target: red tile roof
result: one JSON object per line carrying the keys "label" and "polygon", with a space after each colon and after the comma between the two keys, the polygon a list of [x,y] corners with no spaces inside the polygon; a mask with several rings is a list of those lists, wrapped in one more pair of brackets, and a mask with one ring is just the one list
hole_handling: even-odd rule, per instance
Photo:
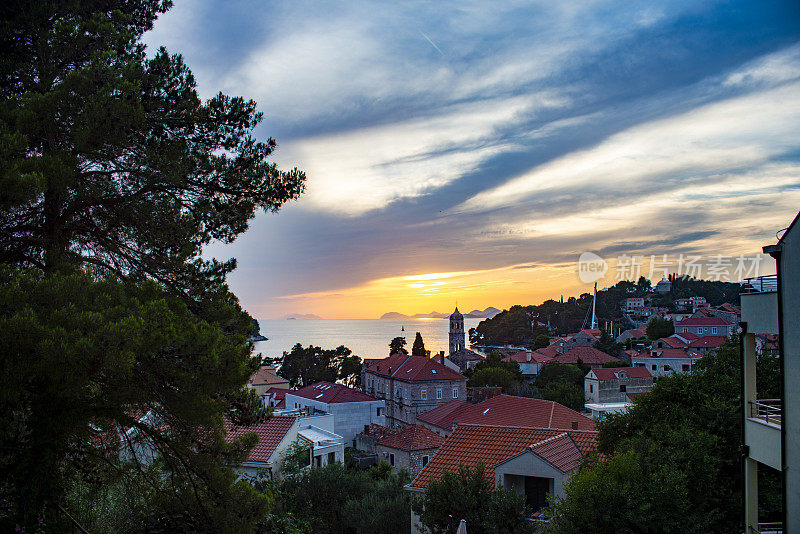
{"label": "red tile roof", "polygon": [[568,433],[564,432],[555,436],[548,438],[530,446],[529,450],[547,461],[552,465],[563,472],[567,473],[578,467],[583,459],[583,455],[574,442]]}
{"label": "red tile roof", "polygon": [[[534,352],[541,355],[545,358],[551,359],[556,356],[560,354],[560,353],[556,348],[552,346],[547,347],[538,349],[538,350]],[[545,360],[540,360],[543,361]]]}
{"label": "red tile roof", "polygon": [[578,346],[580,347],[574,347],[557,356],[553,360],[554,362],[576,364],[579,358],[584,364],[591,365],[601,365],[604,363],[613,361],[615,362],[620,360],[593,347]]}
{"label": "red tile roof", "polygon": [[276,374],[274,367],[268,365],[259,367],[253,374],[248,381],[249,384],[254,385],[277,384],[285,383],[289,384],[287,379]]}
{"label": "red tile roof", "polygon": [[687,346],[687,343],[681,339],[678,338],[674,336],[665,337],[658,340],[655,342],[662,342],[672,348],[682,348]]}
{"label": "red tile roof", "polygon": [[258,435],[259,441],[249,454],[248,461],[255,462],[268,462],[277,447],[284,438],[294,423],[296,418],[289,416],[274,416],[263,422],[255,425],[247,426],[234,426],[228,421],[225,422],[226,439],[230,441],[251,432],[255,432]]}
{"label": "red tile roof", "polygon": [[627,396],[631,402],[635,402],[639,399],[648,394],[650,392],[629,392],[631,393],[627,393]]}
{"label": "red tile roof", "polygon": [[598,368],[591,370],[599,380],[615,380],[619,378],[619,373],[623,371],[626,373],[628,378],[643,378],[652,377],[651,373],[644,367],[624,367],[620,368]]}
{"label": "red tile roof", "polygon": [[410,381],[451,380],[466,380],[466,377],[431,358],[401,354],[395,354],[368,367],[364,371],[396,379]]}
{"label": "red tile roof", "polygon": [[726,302],[717,307],[719,308],[718,309],[729,312],[739,314],[741,313],[741,309],[740,307]]}
{"label": "red tile roof", "polygon": [[[413,481],[410,486],[425,489],[431,479],[439,479],[444,471],[457,472],[460,464],[470,467],[476,466],[479,462],[483,462],[487,480],[494,486],[494,469],[496,465],[525,450],[530,446],[549,438],[559,436],[564,431],[549,429],[504,427],[473,425],[459,425],[447,439],[427,465]],[[597,449],[597,431],[569,430],[568,434],[583,457]]]}
{"label": "red tile roof", "polygon": [[592,419],[553,401],[505,395],[498,395],[480,403],[463,408],[451,421],[457,424],[474,424],[492,426],[505,426],[531,428],[556,429],[568,430],[573,428],[573,422],[577,423],[578,430],[595,430],[595,424]]}
{"label": "red tile roof", "polygon": [[[528,351],[521,351],[511,355],[503,359],[503,361],[513,361],[519,363],[524,363],[528,362],[527,355]],[[531,362],[546,362],[551,360],[554,356],[548,356],[542,353],[535,351],[531,352]],[[547,347],[550,348],[555,356],[559,353],[553,348]]]}
{"label": "red tile roof", "polygon": [[445,404],[417,416],[417,420],[451,431],[454,420],[464,410],[474,405],[464,401],[455,399]]}
{"label": "red tile roof", "polygon": [[691,332],[682,332],[678,333],[675,333],[674,336],[689,340],[697,339],[701,336],[699,336]]}
{"label": "red tile roof", "polygon": [[682,327],[687,326],[730,326],[732,323],[720,317],[714,316],[708,317],[690,317],[677,324]]}
{"label": "red tile roof", "polygon": [[345,386],[341,384],[323,381],[307,386],[295,391],[291,391],[290,394],[300,397],[328,404],[335,403],[362,402],[376,401],[378,399],[360,391]]}
{"label": "red tile roof", "polygon": [[639,338],[646,337],[646,328],[637,328],[633,329],[629,329],[622,333],[626,333],[630,334],[633,338]]}
{"label": "red tile roof", "polygon": [[376,443],[379,445],[409,451],[413,451],[426,449],[439,448],[445,439],[422,425],[414,425],[400,432],[385,436]]}
{"label": "red tile roof", "polygon": [[713,335],[711,336],[707,336],[701,337],[692,341],[689,345],[689,347],[694,348],[718,348],[726,342],[727,338],[724,336]]}

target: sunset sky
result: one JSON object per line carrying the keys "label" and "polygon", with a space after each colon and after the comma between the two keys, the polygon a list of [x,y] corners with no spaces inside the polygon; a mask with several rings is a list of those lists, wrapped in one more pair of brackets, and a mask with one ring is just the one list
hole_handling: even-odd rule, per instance
{"label": "sunset sky", "polygon": [[[239,266],[228,280],[249,313],[263,319],[310,312],[326,318],[374,318],[389,310],[407,313],[479,308],[529,304],[591,290],[577,275],[578,255],[589,250],[611,262],[601,286],[616,283],[618,256],[643,256],[641,275],[678,271],[683,259],[699,255],[701,265],[730,263],[730,278],[750,273],[735,268],[774,240],[800,210],[800,9],[797,2],[552,2],[292,2],[175,0],[175,8],[161,17],[145,42],[184,54],[204,98],[220,91],[255,99],[266,117],[257,134],[278,140],[275,161],[283,168],[299,167],[308,174],[307,194],[275,214],[259,214],[246,233],[230,246],[213,245],[205,252],[219,258],[237,257]],[[772,259],[757,264],[759,272],[775,272]],[[651,254],[661,260],[654,272],[649,273]]]}

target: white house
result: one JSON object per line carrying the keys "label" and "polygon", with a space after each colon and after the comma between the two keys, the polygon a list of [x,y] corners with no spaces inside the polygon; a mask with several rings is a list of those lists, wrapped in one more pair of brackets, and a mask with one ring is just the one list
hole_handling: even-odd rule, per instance
{"label": "white house", "polygon": [[703,355],[691,349],[671,348],[664,348],[662,349],[651,349],[649,352],[640,354],[631,358],[631,365],[635,367],[644,367],[654,376],[659,376],[670,375],[676,372],[691,372],[695,364]]}
{"label": "white house", "polygon": [[294,391],[288,391],[285,396],[285,406],[286,410],[312,408],[332,414],[333,418],[333,427],[329,429],[342,437],[346,443],[352,444],[356,435],[363,430],[366,425],[375,424],[385,426],[385,401],[346,386],[329,382],[319,382]]}
{"label": "white house", "polygon": [[733,333],[734,324],[720,317],[712,316],[708,317],[691,317],[683,320],[675,325],[675,334],[686,333],[691,333],[698,336],[719,335],[729,337]]}

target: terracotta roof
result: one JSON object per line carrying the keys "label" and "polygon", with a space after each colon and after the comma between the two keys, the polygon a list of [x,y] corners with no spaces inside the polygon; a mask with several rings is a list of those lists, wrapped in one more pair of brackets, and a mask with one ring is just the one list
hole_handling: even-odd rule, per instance
{"label": "terracotta roof", "polygon": [[[521,351],[502,359],[505,361],[513,361],[519,363],[524,363],[528,362],[527,355],[527,351]],[[533,351],[531,355],[531,362],[546,362],[551,360],[554,356],[548,356],[540,352]],[[553,348],[547,347],[552,351],[553,355],[557,355],[559,353]]]}
{"label": "terracotta roof", "polygon": [[553,361],[560,363],[564,363],[577,364],[577,360],[580,358],[582,362],[588,365],[597,365],[613,361],[615,362],[620,360],[593,347],[580,347],[574,347],[555,357]]}
{"label": "terracotta roof", "polygon": [[253,374],[248,381],[249,384],[254,385],[277,384],[284,383],[288,383],[287,379],[277,375],[277,374],[273,366],[260,366]]}
{"label": "terracotta roof", "polygon": [[[431,479],[439,479],[445,470],[457,473],[460,463],[469,467],[475,467],[479,462],[483,462],[487,480],[494,486],[494,469],[496,465],[546,439],[558,436],[564,432],[560,430],[533,428],[520,428],[473,425],[459,425],[445,441],[431,460],[409,486],[425,489]],[[566,432],[584,457],[597,448],[597,431],[571,431]]]}
{"label": "terracotta roof", "polygon": [[300,397],[328,404],[335,403],[362,402],[376,401],[378,399],[360,391],[348,387],[341,384],[323,381],[307,386],[295,391],[291,391],[290,394]]}
{"label": "terracotta roof", "polygon": [[574,335],[576,335],[580,333],[584,333],[591,337],[595,339],[599,339],[602,335],[602,331],[599,329],[584,329]]}
{"label": "terracotta roof", "polygon": [[583,459],[583,455],[578,448],[568,433],[564,432],[555,436],[548,438],[530,446],[529,450],[547,461],[562,472],[567,473],[578,467]]}
{"label": "terracotta roof", "polygon": [[630,401],[634,402],[641,398],[649,393],[650,392],[631,392],[626,394]]}
{"label": "terracotta roof", "polygon": [[289,390],[284,388],[272,387],[265,392],[264,396],[273,398],[275,402],[275,408],[285,408],[285,397],[286,393],[292,392],[295,390]]}
{"label": "terracotta roof", "polygon": [[671,348],[682,348],[687,346],[687,343],[681,339],[674,336],[672,336],[661,338],[655,342],[662,342],[667,345]]}
{"label": "terracotta roof", "polygon": [[445,404],[417,416],[417,420],[448,430],[451,430],[455,418],[465,409],[474,405],[461,400],[455,399]]}
{"label": "terracotta roof", "polygon": [[688,340],[698,339],[700,336],[691,332],[682,332],[678,333],[675,333],[674,336],[682,338]]}
{"label": "terracotta roof", "polygon": [[739,314],[741,313],[741,309],[740,307],[726,302],[717,307],[720,310],[729,312]]}
{"label": "terracotta roof", "polygon": [[409,381],[450,380],[466,380],[466,377],[431,358],[401,354],[395,354],[368,367],[365,371],[392,378]]}
{"label": "terracotta roof", "polygon": [[529,428],[543,428],[569,430],[573,428],[573,422],[577,423],[578,430],[595,430],[595,422],[590,418],[553,401],[505,395],[498,395],[480,403],[466,407],[453,417],[452,422],[459,424],[474,424],[492,426],[505,426]]}
{"label": "terracotta roof", "polygon": [[289,416],[274,416],[263,422],[255,425],[247,426],[233,426],[227,420],[225,424],[226,438],[229,442],[250,432],[254,432],[258,435],[259,441],[251,451],[248,457],[248,461],[255,462],[268,462],[277,447],[284,438],[294,423],[296,418]]}
{"label": "terracotta roof", "polygon": [[690,317],[677,324],[680,326],[730,326],[732,323],[720,317],[714,316],[708,317]]}
{"label": "terracotta roof", "polygon": [[539,354],[546,358],[550,358],[551,359],[556,356],[560,354],[556,348],[551,346],[546,347],[538,349],[534,352]]}
{"label": "terracotta roof", "polygon": [[453,357],[451,356],[459,355],[464,357],[465,361],[482,361],[486,359],[484,356],[469,349],[463,348],[450,355],[449,359]]}
{"label": "terracotta roof", "polygon": [[421,425],[415,425],[405,429],[400,432],[385,436],[376,443],[379,445],[409,451],[413,451],[426,449],[439,448],[445,440],[442,437]]}
{"label": "terracotta roof", "polygon": [[694,348],[718,348],[726,342],[727,338],[724,336],[713,335],[711,336],[707,336],[701,337],[692,341],[689,345],[689,347]]}
{"label": "terracotta roof", "polygon": [[637,338],[646,337],[646,329],[644,328],[637,328],[633,329],[629,329],[622,333],[627,333],[631,335],[633,338]]}
{"label": "terracotta roof", "polygon": [[598,368],[591,370],[599,380],[615,380],[619,378],[619,373],[624,371],[627,375],[628,378],[643,378],[652,377],[651,373],[644,367],[623,367],[619,368]]}

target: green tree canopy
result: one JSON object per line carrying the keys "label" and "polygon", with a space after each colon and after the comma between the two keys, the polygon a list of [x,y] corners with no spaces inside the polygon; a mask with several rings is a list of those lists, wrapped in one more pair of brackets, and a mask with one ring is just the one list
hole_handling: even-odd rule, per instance
{"label": "green tree canopy", "polygon": [[514,374],[505,369],[498,367],[490,367],[478,370],[472,373],[468,380],[467,386],[472,387],[497,386],[502,387],[504,392],[508,392],[512,386],[519,383]]}
{"label": "green tree canopy", "polygon": [[584,410],[585,398],[583,386],[578,386],[572,383],[557,380],[547,384],[542,391],[542,397],[546,400],[554,401],[573,410],[580,412]]}
{"label": "green tree canopy", "polygon": [[292,388],[301,388],[320,381],[334,382],[341,380],[346,383],[355,384],[360,374],[361,368],[361,360],[358,356],[352,355],[352,351],[346,347],[340,346],[334,349],[324,349],[312,345],[305,347],[298,343],[292,347],[291,351],[283,353],[283,358],[278,360],[281,364],[278,374],[287,379]]}
{"label": "green tree canopy", "polygon": [[512,491],[501,488],[493,489],[486,477],[483,464],[479,464],[472,468],[461,464],[457,472],[445,471],[440,478],[429,481],[425,494],[411,505],[423,524],[432,534],[441,534],[454,531],[461,519],[465,520],[469,534],[508,533],[524,533],[531,532],[526,520],[528,513],[523,496]]}
{"label": "green tree canopy", "polygon": [[415,340],[412,347],[412,355],[419,356],[427,356],[427,352],[420,332],[417,332],[416,335]]}
{"label": "green tree canopy", "polygon": [[407,349],[404,349],[407,343],[405,337],[398,336],[392,339],[389,345],[389,356],[396,354],[408,354]]}
{"label": "green tree canopy", "polygon": [[648,338],[654,341],[661,338],[670,336],[674,334],[674,325],[672,321],[666,318],[654,317],[647,323],[646,332]]}

